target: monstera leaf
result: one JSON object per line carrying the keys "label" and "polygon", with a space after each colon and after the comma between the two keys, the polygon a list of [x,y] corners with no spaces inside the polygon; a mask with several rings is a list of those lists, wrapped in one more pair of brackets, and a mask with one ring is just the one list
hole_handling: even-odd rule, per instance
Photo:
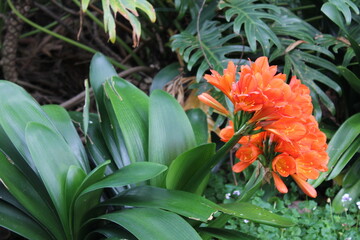
{"label": "monstera leaf", "polygon": [[[270,51],[271,43],[274,43],[277,47],[281,48],[281,43],[279,39],[271,29],[266,21],[275,22],[279,20],[275,15],[268,12],[269,11],[279,12],[280,10],[277,6],[269,4],[254,4],[255,0],[247,0],[243,1],[233,0],[226,0],[224,1],[220,1],[219,6],[220,10],[221,9],[227,8],[225,15],[227,21],[231,21],[235,33],[239,34],[242,29],[244,29],[246,37],[252,51],[256,51],[256,42],[259,42],[263,50],[264,55],[268,55]],[[236,15],[234,19],[231,18]]]}
{"label": "monstera leaf", "polygon": [[198,82],[201,79],[205,71],[211,68],[221,72],[224,67],[230,59],[225,55],[232,53],[250,52],[250,48],[242,45],[225,44],[238,36],[234,33],[226,35],[222,33],[232,25],[226,24],[220,24],[216,21],[205,21],[198,34],[194,34],[189,31],[184,31],[180,34],[175,35],[171,38],[172,42],[172,50],[178,50],[183,57],[187,65],[188,70],[192,70],[193,66],[200,64],[197,71],[196,78]]}

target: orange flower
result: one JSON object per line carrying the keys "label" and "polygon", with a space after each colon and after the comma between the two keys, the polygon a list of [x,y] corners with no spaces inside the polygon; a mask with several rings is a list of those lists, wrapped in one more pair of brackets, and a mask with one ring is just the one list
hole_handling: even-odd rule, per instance
{"label": "orange flower", "polygon": [[272,175],[274,180],[275,186],[278,190],[280,193],[284,193],[284,194],[288,192],[288,189],[280,177],[274,172],[272,172]]}
{"label": "orange flower", "polygon": [[236,152],[236,157],[241,160],[240,161],[232,167],[233,171],[238,173],[242,171],[252,164],[262,152],[258,147],[250,143],[248,144],[243,146],[239,148]]}
{"label": "orange flower", "polygon": [[210,75],[206,74],[204,77],[208,82],[209,83],[216,87],[221,91],[231,100],[232,100],[232,94],[231,92],[233,83],[235,83],[236,79],[236,67],[232,61],[229,61],[228,64],[227,69],[224,70],[224,75],[222,76],[216,71],[215,70],[211,70],[212,75]]}
{"label": "orange flower", "polygon": [[295,181],[302,191],[307,195],[313,198],[315,198],[317,197],[317,193],[314,187],[313,187],[304,179],[303,179],[296,174],[291,175],[291,176]]}
{"label": "orange flower", "polygon": [[225,115],[225,116],[229,115],[229,113],[224,106],[215,99],[210,95],[207,93],[202,93],[202,94],[198,96],[198,98],[200,101],[213,108],[221,114]]}
{"label": "orange flower", "polygon": [[287,153],[282,153],[274,158],[272,161],[272,167],[273,171],[278,173],[282,176],[284,177],[288,177],[290,175],[295,173],[296,171],[296,163],[294,158]]}
{"label": "orange flower", "polygon": [[253,111],[260,110],[266,100],[266,98],[262,93],[258,87],[258,82],[254,75],[248,74],[242,72],[239,81],[234,85],[233,90],[233,96],[235,104],[235,112],[241,111]]}
{"label": "orange flower", "polygon": [[[211,71],[213,75],[205,75],[205,79],[224,93],[234,103],[234,109],[231,113],[218,102],[207,94],[198,96],[204,102],[222,114],[227,115],[238,124],[242,123],[255,125],[255,129],[263,132],[243,137],[237,142],[242,145],[235,154],[240,161],[233,166],[233,172],[241,172],[254,162],[262,154],[261,160],[263,165],[271,170],[276,188],[282,193],[289,191],[281,178],[291,176],[307,196],[316,197],[316,190],[306,180],[318,178],[320,172],[326,171],[329,157],[326,151],[327,147],[325,134],[320,131],[317,121],[312,115],[313,107],[310,94],[310,89],[294,76],[288,85],[286,81],[286,75],[277,72],[277,67],[269,65],[267,57],[261,57],[247,65],[240,66],[240,79],[236,82],[236,66],[230,61],[222,76],[217,71]],[[230,125],[221,130],[220,135],[222,141],[227,142],[234,136],[234,125],[230,120]]]}
{"label": "orange flower", "polygon": [[220,135],[219,133],[221,139],[219,140],[226,142],[228,141],[233,137],[234,133],[233,122],[231,121],[229,121],[229,125],[222,129],[221,128]]}
{"label": "orange flower", "polygon": [[307,130],[305,126],[301,122],[299,119],[289,118],[282,118],[277,121],[272,122],[269,124],[260,123],[260,125],[265,125],[263,128],[268,131],[273,133],[285,141],[294,141],[299,140],[304,137],[307,132]]}
{"label": "orange flower", "polygon": [[236,152],[235,156],[243,162],[254,162],[257,158],[262,152],[258,147],[253,144],[249,143],[249,144],[241,146]]}

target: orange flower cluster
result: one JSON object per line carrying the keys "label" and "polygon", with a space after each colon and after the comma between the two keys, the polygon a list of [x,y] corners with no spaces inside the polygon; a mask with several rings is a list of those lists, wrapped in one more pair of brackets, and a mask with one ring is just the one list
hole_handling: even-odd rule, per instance
{"label": "orange flower cluster", "polygon": [[[240,77],[236,82],[236,66],[230,61],[222,76],[212,69],[212,75],[204,75],[205,79],[224,93],[231,101],[235,109],[231,114],[225,107],[207,93],[200,94],[199,99],[220,113],[229,117],[234,120],[241,112],[250,114],[251,118],[245,124],[255,124],[255,129],[260,133],[242,137],[239,141],[241,147],[236,151],[236,156],[240,161],[232,167],[234,172],[241,172],[258,159],[259,155],[263,155],[266,160],[264,164],[270,169],[276,188],[282,193],[287,193],[288,190],[281,177],[291,176],[307,196],[316,198],[317,194],[315,189],[306,181],[310,179],[317,179],[320,171],[327,171],[327,165],[329,158],[326,152],[327,147],[325,134],[319,130],[318,123],[312,115],[313,106],[312,106],[309,88],[302,84],[296,77],[292,77],[290,83],[286,84],[286,75],[277,72],[277,66],[269,66],[267,57],[260,57],[253,64],[241,66]],[[220,131],[221,141],[229,141],[238,129],[231,120],[229,125]]]}

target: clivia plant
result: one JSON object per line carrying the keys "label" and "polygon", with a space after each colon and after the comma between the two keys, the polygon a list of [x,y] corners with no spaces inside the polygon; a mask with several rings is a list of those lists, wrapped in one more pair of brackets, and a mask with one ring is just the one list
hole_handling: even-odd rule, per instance
{"label": "clivia plant", "polygon": [[[279,227],[287,227],[295,224],[289,219],[275,214],[245,202],[256,188],[251,184],[247,185],[249,190],[242,196],[243,202],[220,205],[214,203],[200,196],[205,186],[212,166],[231,149],[232,142],[215,152],[215,143],[205,143],[203,137],[195,136],[193,126],[200,124],[188,117],[173,97],[160,90],[156,90],[149,97],[128,82],[118,77],[113,68],[103,55],[96,53],[91,64],[90,79],[97,103],[98,114],[89,114],[88,109],[88,98],[83,113],[68,113],[62,107],[55,105],[41,106],[23,89],[15,84],[2,80],[0,84],[0,150],[1,180],[0,197],[0,225],[28,239],[102,239],[111,238],[142,239],[200,239],[208,236],[225,237],[252,237],[241,232],[203,226],[214,221],[214,213],[219,212],[226,216],[244,218],[257,222]],[[81,122],[81,129],[86,138],[86,149],[83,144],[70,117]],[[259,177],[254,173],[254,181]]]}

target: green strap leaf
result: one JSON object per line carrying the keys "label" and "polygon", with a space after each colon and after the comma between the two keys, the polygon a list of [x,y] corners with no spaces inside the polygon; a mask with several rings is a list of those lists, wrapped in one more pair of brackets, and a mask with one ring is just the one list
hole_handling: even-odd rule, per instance
{"label": "green strap leaf", "polygon": [[280,216],[257,206],[244,202],[236,202],[234,203],[226,204],[222,204],[220,210],[226,214],[237,217],[264,224],[276,227],[290,227],[296,224],[290,219],[286,217]]}
{"label": "green strap leaf", "polygon": [[106,237],[107,240],[111,239],[118,240],[119,238],[121,239],[134,240],[138,240],[133,235],[119,226],[118,227],[115,225],[109,225],[111,226],[107,226],[100,228],[98,228],[92,232],[89,233],[85,238],[85,240],[98,240],[99,238],[99,234],[100,234]]}
{"label": "green strap leaf", "polygon": [[242,232],[230,229],[216,228],[202,227],[197,229],[199,231],[206,234],[221,240],[240,240],[238,239],[245,240],[253,240],[258,239],[250,235],[243,233]]}
{"label": "green strap leaf", "polygon": [[114,76],[110,81],[106,81],[104,88],[106,95],[110,100],[117,119],[110,120],[113,122],[117,121],[121,129],[130,158],[131,162],[142,161],[147,161],[148,135],[148,110],[149,100],[148,96],[133,85],[125,80]]}
{"label": "green strap leaf", "polygon": [[[28,182],[27,177],[20,172],[1,151],[0,153],[0,163],[1,169],[0,174],[0,178],[3,184],[6,188],[11,194],[32,216],[34,218],[44,226],[57,238],[64,238],[64,233],[60,221],[54,213],[54,209],[42,198],[32,184]],[[20,225],[22,223],[17,223]]]}
{"label": "green strap leaf", "polygon": [[94,207],[100,202],[100,198],[103,190],[97,190],[83,194],[82,193],[85,189],[94,184],[100,181],[104,178],[105,167],[106,168],[110,161],[106,161],[101,164],[91,171],[85,178],[77,189],[76,193],[73,197],[72,203],[74,215],[73,222],[73,229],[74,233],[78,234],[78,237],[83,236],[89,232],[89,229],[85,229],[81,228],[82,224],[89,218],[84,218],[88,213],[92,215],[97,213],[97,211],[89,211]]}
{"label": "green strap leaf", "polygon": [[0,201],[0,226],[10,230],[26,238],[32,240],[40,240],[59,239],[53,237],[46,232],[39,224],[24,213],[18,209],[7,203],[1,200]]}
{"label": "green strap leaf", "polygon": [[28,146],[35,165],[44,184],[55,206],[66,233],[70,234],[68,216],[69,212],[67,206],[65,187],[67,173],[70,166],[73,165],[78,167],[82,167],[79,162],[66,142],[61,136],[51,129],[39,123],[32,122],[27,125],[25,132],[26,142]]}
{"label": "green strap leaf", "polygon": [[197,108],[198,109],[191,109],[187,111],[186,112],[187,115],[192,126],[197,144],[198,145],[204,144],[208,142],[209,133],[208,131],[208,127],[207,116],[202,110]]}
{"label": "green strap leaf", "polygon": [[[196,189],[196,187],[192,186],[194,183],[194,181],[189,181],[194,174],[201,169],[201,166],[206,165],[206,163],[210,161],[212,157],[215,153],[215,144],[211,143],[209,144],[205,144],[189,150],[183,153],[176,158],[171,164],[168,171],[166,178],[166,187],[169,189],[185,190]],[[198,184],[203,180],[199,179]]]}
{"label": "green strap leaf", "polygon": [[257,167],[246,184],[244,189],[239,197],[239,200],[237,201],[245,202],[249,200],[261,186],[265,175],[265,169],[262,167],[260,165],[258,169]]}
{"label": "green strap leaf", "polygon": [[[124,144],[124,140],[122,137],[120,128],[117,121],[111,122],[111,120],[116,120],[115,114],[111,105],[110,101],[104,101],[105,97],[104,90],[103,86],[107,80],[114,76],[118,76],[114,68],[106,58],[105,56],[100,53],[96,53],[93,57],[91,61],[90,68],[90,82],[94,92],[97,107],[99,115],[99,121],[101,125],[101,130],[105,141],[113,160],[116,165],[120,168],[128,164],[128,156]],[[110,116],[115,116],[111,118]]]}
{"label": "green strap leaf", "polygon": [[[334,199],[332,205],[333,208],[335,213],[340,213],[344,211],[346,207],[348,209],[352,203],[353,205],[360,195],[360,180],[358,179],[355,183],[355,184],[350,187],[346,188],[342,188],[337,194]],[[343,201],[343,199],[342,199],[345,194],[348,194],[350,199],[352,200],[347,201]]]}
{"label": "green strap leaf", "polygon": [[87,135],[89,122],[90,121],[89,118],[90,100],[90,91],[89,82],[87,78],[84,82],[85,88],[85,102],[83,108],[83,132],[86,138]]}
{"label": "green strap leaf", "polygon": [[339,175],[341,172],[347,165],[352,158],[358,151],[360,148],[360,137],[359,135],[343,153],[341,157],[340,157],[338,161],[333,168],[327,179],[328,180],[332,179]]}
{"label": "green strap leaf", "polygon": [[[196,146],[196,143],[194,133],[190,123],[184,111],[178,102],[166,92],[159,90],[154,90],[150,97],[149,124],[149,162],[155,162],[169,166],[176,157],[183,152]],[[163,174],[151,180],[152,185],[159,186],[165,186],[165,174]]]}
{"label": "green strap leaf", "polygon": [[309,183],[316,187],[320,185],[328,176],[336,164],[342,156],[359,135],[360,133],[360,113],[357,113],[346,120],[340,127],[329,142],[327,151],[329,155],[330,159],[328,165],[327,165],[329,170],[326,172],[321,172],[319,178],[315,180],[309,180]]}
{"label": "green strap leaf", "polygon": [[28,149],[25,138],[25,130],[27,123],[32,121],[40,123],[48,127],[53,128],[53,125],[39,105],[24,89],[11,82],[0,80],[0,123],[8,137],[19,152],[36,173],[35,167]]}
{"label": "green strap leaf", "polygon": [[201,238],[193,228],[186,221],[176,214],[158,209],[137,208],[133,209],[125,209],[124,211],[103,215],[95,219],[110,221],[122,226],[140,240],[165,240],[169,239],[180,240],[200,240]]}
{"label": "green strap leaf", "polygon": [[58,105],[46,105],[42,107],[42,108],[50,118],[56,127],[62,135],[69,146],[71,150],[75,155],[79,162],[81,166],[86,172],[90,172],[90,168],[85,150],[81,140],[73,124],[69,115],[66,110],[62,107]]}
{"label": "green strap leaf", "polygon": [[82,195],[89,192],[99,189],[114,187],[119,187],[137,183],[145,181],[150,179],[154,177],[167,170],[166,166],[157,163],[145,162],[139,162],[137,163],[133,163],[120,169],[112,174],[107,176],[101,180],[91,185],[81,192]]}
{"label": "green strap leaf", "polygon": [[141,207],[158,208],[170,211],[195,220],[205,222],[212,219],[212,215],[217,211],[218,207],[216,204],[200,196],[186,192],[146,186],[139,186],[141,187],[132,188],[121,193],[116,197],[105,202],[102,204],[109,205],[118,205],[125,206],[129,205],[137,207]]}
{"label": "green strap leaf", "polygon": [[345,175],[343,179],[342,185],[344,188],[348,188],[354,185],[359,178],[360,166],[360,158],[356,158],[355,162],[354,163],[350,168]]}

